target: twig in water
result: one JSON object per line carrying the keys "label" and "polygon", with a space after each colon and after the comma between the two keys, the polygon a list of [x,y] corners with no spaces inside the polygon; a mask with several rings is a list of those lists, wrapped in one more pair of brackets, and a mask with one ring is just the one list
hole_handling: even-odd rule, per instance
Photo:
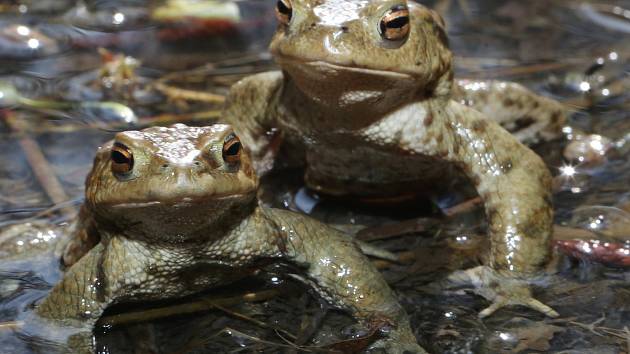
{"label": "twig in water", "polygon": [[220,306],[229,306],[246,302],[251,302],[267,300],[276,296],[286,289],[280,288],[267,290],[230,297],[206,299],[200,300],[194,302],[135,312],[122,313],[103,317],[97,323],[102,326],[115,326],[128,323],[144,322],[166,317],[211,310]]}
{"label": "twig in water", "polygon": [[210,103],[215,103],[222,104],[225,100],[225,96],[212,93],[179,88],[172,86],[166,84],[162,82],[158,82],[154,84],[155,89],[167,96],[171,99],[181,99],[185,100],[205,102]]}
{"label": "twig in water", "polygon": [[[22,130],[22,125],[11,110],[7,110],[3,112],[7,124],[13,132],[19,136],[18,142],[25,154],[26,158],[38,181],[50,199],[55,204],[61,204],[67,202],[69,199],[62,186],[55,174],[54,170],[48,162],[39,145],[33,138],[23,135]],[[70,205],[64,205],[60,210],[65,217],[70,218],[76,216],[76,209]]]}
{"label": "twig in water", "polygon": [[463,213],[470,211],[478,207],[482,202],[481,197],[474,197],[476,198],[469,199],[463,202],[449,208],[443,210],[444,216],[451,217]]}
{"label": "twig in water", "polygon": [[18,329],[22,327],[24,323],[21,321],[7,321],[9,322],[4,322],[0,323],[0,330],[14,330]]}
{"label": "twig in water", "polygon": [[275,330],[277,332],[281,332],[292,340],[296,340],[296,336],[289,332],[283,329],[276,326],[270,325],[261,321],[255,319],[246,315],[232,311],[220,305],[214,304],[214,307],[224,312],[233,317],[246,321],[250,322],[262,328]]}

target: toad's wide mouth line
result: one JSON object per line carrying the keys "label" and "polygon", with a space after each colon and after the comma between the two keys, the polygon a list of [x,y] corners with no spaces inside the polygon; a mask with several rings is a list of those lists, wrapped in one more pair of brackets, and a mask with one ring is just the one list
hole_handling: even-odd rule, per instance
{"label": "toad's wide mouth line", "polygon": [[215,202],[217,202],[235,199],[243,199],[251,194],[246,193],[242,193],[238,194],[221,195],[202,197],[186,197],[178,199],[172,199],[156,200],[136,202],[109,204],[110,208],[121,209],[147,208],[154,207],[171,207],[176,208],[194,206]]}
{"label": "toad's wide mouth line", "polygon": [[334,63],[323,60],[314,60],[302,59],[290,56],[277,54],[275,58],[276,62],[281,65],[286,64],[293,66],[304,67],[315,67],[316,69],[331,69],[340,71],[353,72],[361,74],[365,74],[384,77],[383,76],[400,79],[411,79],[412,77],[410,74],[393,71],[375,69],[339,64],[341,63]]}

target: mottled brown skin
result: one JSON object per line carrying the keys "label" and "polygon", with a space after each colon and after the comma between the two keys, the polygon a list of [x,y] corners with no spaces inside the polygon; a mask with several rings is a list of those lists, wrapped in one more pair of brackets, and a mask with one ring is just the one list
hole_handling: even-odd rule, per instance
{"label": "mottled brown skin", "polygon": [[[106,307],[121,302],[156,300],[179,297],[233,281],[271,262],[282,262],[294,264],[301,271],[293,275],[314,287],[321,296],[339,308],[347,310],[367,327],[388,322],[394,329],[384,338],[373,344],[395,354],[406,350],[422,353],[410,329],[406,314],[383,279],[350,238],[323,224],[299,214],[259,206],[256,196],[258,182],[246,151],[240,151],[237,161],[224,158],[223,146],[234,139],[231,127],[225,124],[199,128],[178,124],[170,128],[149,128],[144,130],[118,133],[113,141],[100,148],[86,182],[86,199],[80,216],[89,227],[76,235],[99,242],[66,271],[62,279],[36,308],[35,313],[39,317],[70,328],[74,334],[68,342],[72,351],[93,351],[91,329]],[[133,168],[123,175],[114,171],[112,146],[125,145],[133,155]],[[76,239],[75,247],[83,242]],[[88,235],[95,230],[99,235]]]}
{"label": "mottled brown skin", "polygon": [[561,103],[545,97],[537,95],[518,83],[489,80],[474,80],[462,79],[455,80],[452,93],[453,100],[477,110],[499,124],[514,135],[520,142],[530,144],[554,139],[561,136],[561,131],[567,116],[567,110]]}
{"label": "mottled brown skin", "polygon": [[[553,316],[556,312],[532,298],[525,280],[539,272],[549,259],[552,216],[550,173],[540,158],[501,127],[497,121],[509,128],[527,128],[519,138],[530,141],[556,136],[564,118],[564,111],[560,104],[532,93],[519,85],[496,82],[479,82],[469,89],[465,81],[453,89],[452,54],[448,48],[443,20],[434,12],[420,5],[399,0],[292,0],[290,21],[281,21],[269,49],[282,70],[250,76],[233,86],[226,104],[225,117],[252,150],[257,170],[264,171],[272,166],[275,150],[272,141],[278,135],[297,146],[292,151],[304,150],[306,165],[305,181],[309,188],[321,194],[366,200],[399,199],[403,196],[424,194],[449,181],[447,170],[462,173],[473,183],[485,206],[491,240],[490,261],[488,266],[469,270],[466,274],[470,281],[480,286],[479,293],[496,302],[483,316],[506,304],[524,304]],[[409,11],[409,33],[400,40],[392,41],[383,38],[379,32],[379,22],[395,6],[407,6]]]}

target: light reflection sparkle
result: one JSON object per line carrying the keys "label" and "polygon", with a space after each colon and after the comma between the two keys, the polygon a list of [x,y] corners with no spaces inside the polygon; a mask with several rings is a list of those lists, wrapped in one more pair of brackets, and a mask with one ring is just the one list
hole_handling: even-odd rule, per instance
{"label": "light reflection sparkle", "polygon": [[560,170],[562,176],[564,177],[568,177],[570,178],[575,176],[577,172],[575,167],[571,165],[564,165],[558,169]]}
{"label": "light reflection sparkle", "polygon": [[114,14],[112,18],[112,23],[116,25],[119,25],[123,23],[125,19],[125,15],[122,13],[118,12]]}

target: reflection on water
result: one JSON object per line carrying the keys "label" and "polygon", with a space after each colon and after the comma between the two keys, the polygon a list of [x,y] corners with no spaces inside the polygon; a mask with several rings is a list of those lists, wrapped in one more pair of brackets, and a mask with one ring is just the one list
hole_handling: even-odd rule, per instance
{"label": "reflection on water", "polygon": [[[630,5],[622,1],[545,1],[437,0],[426,2],[441,11],[447,20],[452,49],[456,52],[458,76],[517,80],[544,94],[555,97],[574,109],[564,139],[535,146],[554,174],[559,273],[544,280],[537,296],[560,312],[561,319],[551,320],[521,308],[506,309],[482,321],[476,315],[487,304],[477,296],[447,293],[434,285],[449,271],[478,264],[485,246],[483,215],[473,206],[447,220],[434,219],[430,206],[400,213],[318,200],[303,190],[299,171],[282,171],[264,181],[263,199],[267,204],[303,211],[390,250],[410,262],[404,266],[377,261],[405,305],[422,346],[436,353],[560,351],[575,353],[616,353],[627,350],[630,295],[626,256],[630,250],[630,147],[629,73]],[[244,75],[274,67],[264,49],[274,29],[273,1],[226,2],[170,0],[164,1],[17,1],[0,3],[0,162],[0,227],[5,228],[25,221],[50,223],[64,227],[82,198],[83,182],[97,147],[116,131],[179,121],[201,125],[217,120],[227,87]],[[342,314],[329,311],[297,285],[263,302],[243,302],[223,311],[209,311],[151,321],[100,327],[96,331],[99,348],[104,352],[158,352],[295,351],[291,345],[322,345],[356,333],[351,320]],[[61,276],[53,251],[30,260],[13,260],[0,263],[0,347],[10,352],[52,351],[55,345],[40,340],[34,331],[21,328],[19,321]],[[273,267],[258,280],[258,288],[237,287],[226,290],[233,294],[293,283]],[[454,193],[441,197],[439,207],[447,208],[463,200]],[[427,217],[409,221],[412,216]]]}

